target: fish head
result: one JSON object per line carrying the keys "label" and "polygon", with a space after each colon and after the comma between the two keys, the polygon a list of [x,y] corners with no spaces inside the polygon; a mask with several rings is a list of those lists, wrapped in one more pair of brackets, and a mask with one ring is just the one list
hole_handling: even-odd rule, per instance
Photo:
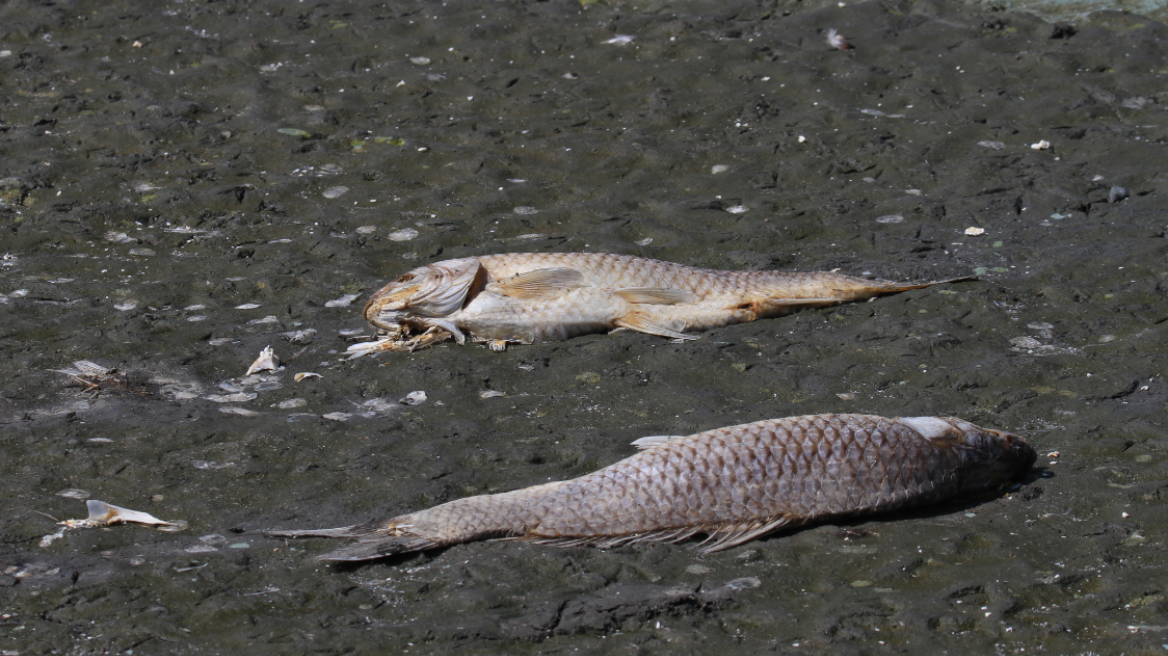
{"label": "fish head", "polygon": [[1017,481],[1028,472],[1037,459],[1037,454],[1031,445],[1022,437],[1003,431],[983,428],[955,417],[916,417],[900,419],[942,449],[950,451],[960,462],[960,475],[964,491],[993,490]]}
{"label": "fish head", "polygon": [[464,258],[430,264],[411,270],[375,293],[366,305],[363,316],[372,324],[395,335],[400,335],[413,317],[446,317],[462,309],[483,267],[476,258]]}

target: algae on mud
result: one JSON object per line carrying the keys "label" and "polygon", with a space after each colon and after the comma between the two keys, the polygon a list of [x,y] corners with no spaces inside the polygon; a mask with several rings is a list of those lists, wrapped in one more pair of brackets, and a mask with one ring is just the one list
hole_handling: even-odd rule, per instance
{"label": "algae on mud", "polygon": [[[933,0],[813,6],[796,3],[284,3],[15,2],[0,7],[0,375],[0,650],[21,652],[372,651],[391,645],[426,652],[643,651],[1024,652],[1161,652],[1165,610],[1165,457],[1168,222],[1163,219],[1166,26],[1138,15],[1105,11],[1071,24]],[[649,545],[608,552],[483,543],[351,569],[316,566],[304,546],[263,539],[261,526],[358,521],[468,496],[570,478],[629,455],[629,440],[808,412],[955,415],[1030,436],[1040,453],[1059,451],[1020,492],[992,503],[807,530],[699,559],[685,546]],[[983,282],[714,330],[692,344],[649,343],[635,335],[584,337],[499,355],[480,348],[444,348],[342,364],[343,331],[365,330],[356,310],[328,303],[355,293],[363,303],[388,274],[443,259],[517,250],[627,253],[720,269],[844,270],[909,281],[985,271]],[[157,516],[188,519],[190,531],[168,535],[128,526],[79,532],[37,549],[51,522],[33,510],[66,517],[76,501],[54,495],[72,487]],[[87,394],[55,371],[81,359],[126,372],[142,387]],[[287,369],[245,382],[236,377],[271,343]],[[823,41],[832,27],[857,47],[844,53]],[[286,345],[278,335],[312,329],[315,342]],[[411,406],[397,401],[421,389],[428,400]],[[1114,185],[1131,197],[1109,202]]]}

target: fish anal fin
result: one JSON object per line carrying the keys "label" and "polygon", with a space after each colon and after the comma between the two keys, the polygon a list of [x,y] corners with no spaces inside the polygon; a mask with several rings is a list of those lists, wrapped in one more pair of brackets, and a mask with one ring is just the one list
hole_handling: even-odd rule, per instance
{"label": "fish anal fin", "polygon": [[797,517],[783,514],[775,517],[723,525],[707,530],[708,536],[700,545],[700,552],[704,554],[712,553],[734,547],[763,536],[780,528],[796,526],[802,523]]}
{"label": "fish anal fin", "polygon": [[522,273],[494,282],[487,286],[487,290],[512,298],[529,299],[556,296],[570,290],[583,286],[584,282],[583,274],[577,270],[568,268],[545,268]]}
{"label": "fish anal fin", "polygon": [[681,333],[659,323],[641,313],[631,312],[619,318],[614,322],[616,326],[630,329],[638,332],[676,339],[685,340],[696,340],[698,337]]}
{"label": "fish anal fin", "polygon": [[615,290],[614,293],[628,302],[636,304],[672,305],[695,302],[696,296],[691,292],[686,290],[669,288],[641,287],[637,288],[624,288]]}
{"label": "fish anal fin", "polygon": [[330,561],[358,562],[377,559],[398,554],[416,552],[438,547],[444,544],[424,537],[407,534],[403,535],[362,539],[345,547],[317,556],[317,560]]}

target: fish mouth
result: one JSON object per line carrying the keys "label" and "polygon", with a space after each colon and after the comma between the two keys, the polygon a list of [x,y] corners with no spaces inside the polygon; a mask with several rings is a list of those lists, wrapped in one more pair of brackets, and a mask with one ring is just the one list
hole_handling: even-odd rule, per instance
{"label": "fish mouth", "polygon": [[1037,452],[1024,438],[1004,431],[980,429],[990,443],[983,461],[972,468],[970,479],[971,487],[998,489],[1008,486],[1023,478],[1037,460]]}

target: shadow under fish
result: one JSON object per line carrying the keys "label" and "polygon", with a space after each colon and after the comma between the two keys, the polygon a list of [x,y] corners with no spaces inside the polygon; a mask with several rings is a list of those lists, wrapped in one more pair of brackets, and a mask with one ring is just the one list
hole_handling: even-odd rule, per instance
{"label": "shadow under fish", "polygon": [[905,283],[857,278],[831,272],[729,271],[711,270],[626,255],[579,253],[535,253],[491,255],[442,261],[414,269],[377,291],[365,307],[364,317],[385,335],[381,340],[352,345],[348,350],[351,358],[380,351],[409,351],[446,340],[485,342],[495,351],[504,350],[507,344],[565,340],[578,335],[624,329],[676,339],[698,339],[685,333],[788,314],[802,308],[828,306],[947,283],[974,279],[968,277],[921,283]]}
{"label": "shadow under fish", "polygon": [[997,490],[1021,479],[1036,461],[1036,452],[1023,438],[1000,431],[984,429],[960,419],[927,417],[893,418],[849,414],[791,417],[717,429],[681,437],[651,437],[634,443],[645,450],[607,467],[572,480],[544,484],[506,493],[469,497],[390,519],[334,529],[266,531],[268,536],[355,538],[355,544],[319,557],[324,560],[359,561],[485,539],[510,538],[563,546],[590,545],[609,548],[637,542],[678,542],[704,534],[701,550],[707,553],[733,547],[776,530],[834,518],[879,513]]}

